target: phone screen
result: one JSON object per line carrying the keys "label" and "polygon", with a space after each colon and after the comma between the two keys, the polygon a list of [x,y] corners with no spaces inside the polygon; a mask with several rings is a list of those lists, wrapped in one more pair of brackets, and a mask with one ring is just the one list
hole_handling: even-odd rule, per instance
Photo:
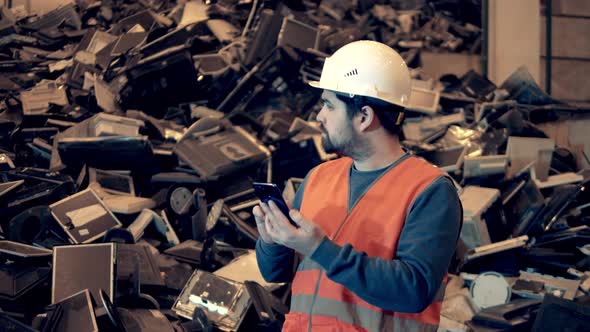
{"label": "phone screen", "polygon": [[284,200],[281,192],[277,185],[273,183],[266,183],[254,182],[253,186],[255,193],[259,199],[263,202],[267,203],[272,200],[279,208],[287,218],[293,226],[298,227],[298,225],[293,221],[291,219],[289,215],[289,208]]}

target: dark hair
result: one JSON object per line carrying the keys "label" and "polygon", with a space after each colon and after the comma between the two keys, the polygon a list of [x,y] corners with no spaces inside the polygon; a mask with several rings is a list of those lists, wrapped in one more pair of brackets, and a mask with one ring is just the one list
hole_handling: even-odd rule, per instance
{"label": "dark hair", "polygon": [[357,113],[361,112],[362,107],[366,106],[370,106],[374,111],[381,124],[385,129],[388,132],[393,135],[399,136],[401,129],[401,125],[396,124],[400,112],[404,112],[404,107],[388,103],[372,97],[360,96],[349,97],[348,95],[340,93],[336,93],[336,97],[345,103],[348,117],[352,119]]}

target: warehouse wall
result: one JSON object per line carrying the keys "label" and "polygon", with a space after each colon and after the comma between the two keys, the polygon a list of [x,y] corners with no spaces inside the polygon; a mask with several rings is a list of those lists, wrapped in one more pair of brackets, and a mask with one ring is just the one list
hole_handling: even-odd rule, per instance
{"label": "warehouse wall", "polygon": [[470,54],[450,53],[436,53],[423,51],[421,54],[422,64],[422,70],[431,78],[438,79],[443,75],[451,73],[460,77],[470,70],[472,69],[478,73],[482,74],[481,57],[482,56]]}
{"label": "warehouse wall", "polygon": [[541,25],[539,0],[491,0],[489,4],[488,59],[488,77],[495,83],[499,85],[520,66],[525,65],[537,83],[541,83],[540,76],[540,35]]}
{"label": "warehouse wall", "polygon": [[[586,83],[590,73],[590,1],[586,0],[552,0],[552,30],[551,34],[552,42],[551,52],[552,58],[551,63],[552,67],[551,74],[551,94],[558,99],[567,101],[590,102],[590,85]],[[541,19],[541,74],[542,86],[545,87],[546,31],[546,19],[544,14]]]}

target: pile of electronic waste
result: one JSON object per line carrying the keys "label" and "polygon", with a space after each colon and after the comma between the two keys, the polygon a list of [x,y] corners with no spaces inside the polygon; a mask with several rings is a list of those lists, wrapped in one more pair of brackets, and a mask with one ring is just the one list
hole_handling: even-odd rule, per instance
{"label": "pile of electronic waste", "polygon": [[259,273],[253,248],[258,235],[251,211],[258,202],[251,187],[253,181],[280,183],[287,201],[291,200],[307,171],[323,161],[339,157],[322,150],[320,129],[314,119],[319,109],[319,92],[308,87],[306,81],[318,79],[325,57],[344,44],[357,39],[375,39],[398,49],[412,68],[414,82],[402,138],[404,147],[443,169],[455,180],[464,207],[464,221],[441,316],[442,331],[481,331],[554,330],[555,322],[577,326],[580,317],[589,317],[590,263],[590,195],[588,189],[590,145],[582,139],[571,138],[571,146],[559,146],[540,129],[539,124],[583,116],[586,110],[555,101],[541,90],[523,67],[498,86],[473,70],[460,77],[448,74],[435,81],[420,76],[420,50],[439,50],[478,53],[480,40],[479,1],[349,1],[166,1],[81,0],[36,17],[18,8],[0,8],[0,272],[0,330],[33,331],[279,331],[289,304],[289,285],[266,283]]}

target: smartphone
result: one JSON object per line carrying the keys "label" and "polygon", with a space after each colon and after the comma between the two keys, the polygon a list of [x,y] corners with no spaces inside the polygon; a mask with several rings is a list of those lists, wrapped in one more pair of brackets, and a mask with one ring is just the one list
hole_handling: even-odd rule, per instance
{"label": "smartphone", "polygon": [[286,217],[293,226],[300,227],[289,217],[289,208],[284,200],[281,192],[279,188],[276,184],[272,183],[268,183],[254,182],[253,187],[256,195],[262,202],[267,203],[272,200]]}

